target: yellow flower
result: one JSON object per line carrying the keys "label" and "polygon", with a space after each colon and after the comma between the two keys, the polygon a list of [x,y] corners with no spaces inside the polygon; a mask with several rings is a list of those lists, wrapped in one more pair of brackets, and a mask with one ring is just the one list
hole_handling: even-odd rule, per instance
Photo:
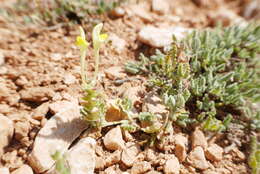
{"label": "yellow flower", "polygon": [[86,41],[85,34],[85,33],[82,27],[80,27],[80,36],[77,36],[76,41],[76,45],[82,50],[86,50],[89,45],[90,44]]}
{"label": "yellow flower", "polygon": [[101,31],[103,27],[103,24],[101,23],[97,25],[96,25],[93,30],[92,35],[93,42],[94,48],[95,49],[99,49],[101,44],[101,43],[105,42],[108,37],[108,35],[106,34],[101,34]]}

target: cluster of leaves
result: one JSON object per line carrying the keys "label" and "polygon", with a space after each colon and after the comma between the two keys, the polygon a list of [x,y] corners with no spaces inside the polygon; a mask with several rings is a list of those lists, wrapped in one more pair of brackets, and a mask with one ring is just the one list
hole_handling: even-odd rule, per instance
{"label": "cluster of leaves", "polygon": [[255,136],[253,136],[251,142],[251,153],[249,157],[248,163],[252,170],[252,174],[258,174],[260,171],[260,145],[257,141],[257,137]]}
{"label": "cluster of leaves", "polygon": [[56,163],[55,164],[55,169],[57,173],[58,171],[58,174],[70,174],[70,169],[66,167],[66,161],[64,156],[61,152],[57,151],[52,155],[53,161],[54,159]]}
{"label": "cluster of leaves", "polygon": [[169,117],[169,124],[173,121],[184,127],[190,123],[198,122],[203,124],[204,129],[211,131],[221,131],[225,129],[232,118],[246,119],[251,121],[251,128],[260,129],[259,124],[259,111],[253,108],[254,103],[260,102],[260,82],[259,57],[256,55],[260,53],[260,26],[253,24],[246,26],[234,26],[226,28],[218,28],[210,30],[200,31],[194,31],[181,41],[175,40],[169,52],[165,55],[158,51],[156,55],[149,58],[142,56],[140,63],[130,63],[126,65],[126,71],[133,74],[142,73],[149,75],[151,89],[155,90],[163,99],[170,112]]}

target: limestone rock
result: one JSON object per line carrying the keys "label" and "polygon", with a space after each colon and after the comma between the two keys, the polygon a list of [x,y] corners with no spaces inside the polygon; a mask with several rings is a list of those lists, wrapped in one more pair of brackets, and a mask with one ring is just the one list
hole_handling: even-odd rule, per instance
{"label": "limestone rock", "polygon": [[108,40],[111,41],[112,47],[114,48],[117,53],[119,53],[123,52],[126,47],[127,44],[125,40],[123,39],[122,39],[115,34],[112,33],[112,35],[111,33]]}
{"label": "limestone rock", "polygon": [[207,142],[206,138],[204,134],[201,130],[197,129],[193,132],[192,137],[192,147],[193,149],[198,146],[200,146],[204,149],[208,148],[207,147]]}
{"label": "limestone rock", "polygon": [[149,162],[143,161],[141,162],[135,163],[132,168],[131,170],[131,174],[143,174],[149,171],[150,169],[151,171],[151,164]]}
{"label": "limestone rock", "polygon": [[124,92],[123,97],[127,98],[131,100],[133,104],[134,105],[141,102],[140,100],[141,100],[140,94],[143,93],[144,89],[142,88],[144,87],[138,86],[134,87],[131,87],[127,88]]}
{"label": "limestone rock", "polygon": [[140,3],[136,5],[131,5],[130,8],[131,12],[136,16],[140,17],[144,22],[152,22],[153,19],[149,12],[145,9],[147,9],[147,7],[144,3]]}
{"label": "limestone rock", "polygon": [[172,39],[173,33],[177,39],[180,39],[184,37],[186,33],[190,31],[189,29],[181,27],[167,28],[158,28],[151,26],[147,26],[143,28],[142,28],[138,34],[138,40],[145,44],[146,44],[152,47],[159,48],[165,47],[170,45],[171,44],[173,40]]}
{"label": "limestone rock", "polygon": [[4,117],[1,113],[0,115],[0,157],[3,153],[3,148],[7,146],[10,142],[13,136],[14,130],[13,122],[5,116]]}
{"label": "limestone rock", "polygon": [[27,137],[30,130],[30,123],[26,121],[19,121],[14,124],[15,132],[15,138],[16,140],[20,140],[25,137]]}
{"label": "limestone rock", "polygon": [[145,101],[143,105],[142,110],[144,112],[149,112],[155,114],[164,115],[168,113],[167,108],[161,103],[163,103],[161,99],[157,96],[156,95],[151,93],[152,94],[149,94],[145,97]]}
{"label": "limestone rock", "polygon": [[116,150],[123,149],[125,144],[125,143],[122,137],[122,134],[120,126],[118,126],[114,128],[109,131],[105,136],[103,141],[105,146],[108,150]]}
{"label": "limestone rock", "polygon": [[169,8],[170,6],[167,1],[168,0],[153,0],[152,3],[152,10],[157,13],[160,14],[165,14],[169,12]]}
{"label": "limestone rock", "polygon": [[177,158],[173,155],[170,156],[170,157],[166,162],[164,166],[164,173],[167,174],[179,174],[180,172],[180,164]]}
{"label": "limestone rock", "polygon": [[122,163],[129,167],[131,167],[134,163],[136,159],[139,152],[140,152],[140,148],[138,144],[129,143],[126,148],[122,151],[121,159]]}
{"label": "limestone rock", "polygon": [[107,109],[105,119],[106,117],[106,121],[110,122],[123,120],[124,119],[126,118],[126,114],[124,113],[122,113],[121,109],[116,105],[116,101],[118,100],[111,99],[113,100],[108,100],[107,103]]}
{"label": "limestone rock", "polygon": [[31,167],[27,165],[24,165],[22,166],[11,173],[12,174],[33,174],[33,171]]}
{"label": "limestone rock", "polygon": [[208,168],[209,166],[209,165],[205,157],[203,149],[201,146],[198,146],[196,147],[192,150],[187,158],[188,163],[192,164],[190,165],[198,169],[204,170]]}
{"label": "limestone rock", "polygon": [[47,101],[53,97],[54,93],[55,92],[51,89],[47,87],[33,87],[31,88],[25,89],[20,92],[21,98],[22,100],[34,102],[42,102]]}
{"label": "limestone rock", "polygon": [[218,161],[222,160],[223,156],[223,152],[224,152],[223,148],[217,145],[217,144],[214,144],[210,145],[207,149],[205,153],[207,159],[213,161]]}
{"label": "limestone rock", "polygon": [[51,113],[55,114],[59,112],[65,108],[70,106],[71,104],[71,102],[66,100],[60,100],[62,101],[57,101],[53,103],[52,102],[49,106],[50,112],[53,112]]}
{"label": "limestone rock", "polygon": [[110,14],[115,17],[123,17],[125,14],[126,13],[124,9],[120,7],[117,7],[113,9]]}
{"label": "limestone rock", "polygon": [[76,81],[76,77],[73,75],[69,73],[64,75],[64,79],[63,80],[66,85],[70,85],[75,83]]}
{"label": "limestone rock", "polygon": [[181,163],[182,162],[186,159],[187,154],[187,150],[186,147],[188,144],[188,139],[184,136],[180,134],[178,134],[174,136],[175,144],[175,154]]}
{"label": "limestone rock", "polygon": [[49,110],[49,104],[50,103],[46,102],[44,103],[39,106],[33,111],[32,118],[36,120],[42,120],[48,112]]}
{"label": "limestone rock", "polygon": [[0,174],[9,174],[9,169],[5,167],[1,168],[0,169]]}
{"label": "limestone rock", "polygon": [[81,115],[79,109],[78,103],[71,102],[68,106],[63,108],[49,120],[47,122],[43,128],[39,132],[35,140],[34,144],[33,149],[28,159],[30,164],[36,172],[41,173],[48,170],[53,166],[54,162],[51,156],[53,154],[57,151],[64,153],[71,144],[80,134],[88,126],[81,119]]}
{"label": "limestone rock", "polygon": [[71,174],[92,174],[94,173],[95,165],[95,149],[96,141],[92,138],[87,137],[82,139],[66,153],[68,154],[66,155],[69,166],[70,166]]}
{"label": "limestone rock", "polygon": [[112,67],[111,67],[105,70],[105,73],[107,77],[111,80],[121,79],[127,76],[125,75],[127,74],[123,73],[123,68],[118,66],[114,66]]}
{"label": "limestone rock", "polygon": [[5,63],[5,59],[3,54],[4,53],[0,52],[0,66],[1,66]]}

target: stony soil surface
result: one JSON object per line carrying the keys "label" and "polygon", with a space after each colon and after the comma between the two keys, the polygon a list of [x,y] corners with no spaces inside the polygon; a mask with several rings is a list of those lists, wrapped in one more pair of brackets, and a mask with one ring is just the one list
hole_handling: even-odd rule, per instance
{"label": "stony soil surface", "polygon": [[[80,121],[78,110],[78,100],[81,96],[80,83],[79,51],[74,44],[75,38],[78,34],[77,26],[69,27],[60,25],[52,27],[29,25],[21,25],[7,22],[4,18],[0,18],[0,174],[24,174],[53,173],[53,161],[50,156],[56,149],[66,153],[73,174],[92,173],[113,174],[127,172],[131,174],[139,174],[143,173],[154,174],[160,173],[171,174],[250,174],[246,161],[247,149],[242,139],[246,142],[246,135],[238,130],[233,136],[222,134],[215,134],[203,133],[198,127],[188,132],[176,127],[166,138],[163,142],[155,147],[148,147],[143,145],[144,135],[132,134],[122,130],[118,127],[110,127],[102,131],[102,136],[97,136],[94,131],[86,135],[87,126]],[[226,25],[238,22],[242,23],[247,21],[240,15],[244,13],[243,1],[207,1],[201,0],[193,2],[189,0],[164,1],[160,0],[150,0],[137,3],[131,3],[118,8],[106,15],[92,17],[105,23],[104,31],[110,35],[109,41],[101,50],[101,61],[99,90],[103,91],[108,100],[123,96],[127,96],[140,105],[144,105],[144,100],[147,94],[143,85],[145,78],[140,76],[129,76],[124,72],[123,65],[130,60],[136,60],[141,52],[150,55],[154,53],[155,47],[160,49],[170,44],[172,32],[180,38],[193,28],[202,28],[215,26],[217,20],[221,20]],[[90,50],[87,59],[88,76],[92,77],[94,66],[93,56]],[[161,114],[165,109],[157,105],[149,104],[147,109]],[[85,24],[85,29],[89,32],[93,24]],[[119,85],[114,82],[119,79],[124,79],[123,83]],[[248,10],[245,17],[250,17],[252,12]]]}

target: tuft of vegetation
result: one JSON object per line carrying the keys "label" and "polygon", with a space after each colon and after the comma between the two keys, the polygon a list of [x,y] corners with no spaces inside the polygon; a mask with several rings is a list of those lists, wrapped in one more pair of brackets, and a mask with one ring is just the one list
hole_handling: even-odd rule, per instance
{"label": "tuft of vegetation", "polygon": [[0,14],[6,17],[10,20],[16,18],[16,14],[13,14],[14,11],[24,18],[24,22],[29,23],[42,23],[46,22],[49,24],[55,24],[61,22],[70,22],[82,23],[82,21],[87,21],[89,20],[88,16],[94,14],[102,14],[113,9],[118,6],[125,2],[127,0],[113,0],[109,1],[103,0],[94,1],[90,0],[52,0],[54,1],[46,0],[36,0],[32,1],[24,0],[17,0],[13,7],[11,9],[3,10],[0,9]]}
{"label": "tuft of vegetation", "polygon": [[252,174],[259,174],[260,170],[260,145],[257,141],[257,137],[256,136],[252,136],[251,145],[251,153],[249,157],[248,163],[250,167],[252,170]]}
{"label": "tuft of vegetation", "polygon": [[224,28],[208,29],[204,31],[194,31],[181,41],[174,40],[170,50],[165,55],[158,50],[156,55],[149,58],[142,55],[140,62],[126,64],[126,71],[132,74],[143,74],[149,76],[149,87],[160,95],[169,111],[168,125],[174,122],[181,126],[185,127],[189,124],[194,123],[201,123],[205,130],[214,131],[221,131],[225,130],[232,119],[249,122],[250,128],[260,130],[259,110],[253,106],[260,101],[260,63],[258,55],[260,52],[260,25],[252,24],[247,26],[235,26]]}
{"label": "tuft of vegetation", "polygon": [[52,155],[53,161],[54,159],[56,161],[55,165],[55,169],[57,173],[58,174],[70,174],[70,169],[66,167],[66,161],[64,156],[61,152],[57,151]]}

